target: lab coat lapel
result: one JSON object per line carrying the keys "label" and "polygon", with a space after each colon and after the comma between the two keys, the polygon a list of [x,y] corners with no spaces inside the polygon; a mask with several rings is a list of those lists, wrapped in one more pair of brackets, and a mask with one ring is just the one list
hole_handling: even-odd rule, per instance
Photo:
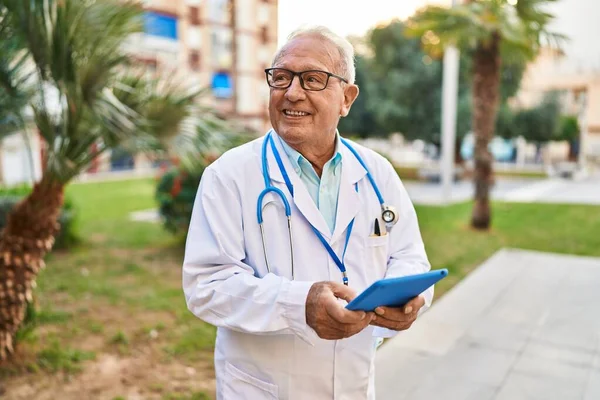
{"label": "lab coat lapel", "polygon": [[344,233],[352,220],[358,213],[361,208],[361,203],[359,194],[356,190],[355,185],[359,181],[366,175],[366,171],[351,152],[347,149],[345,145],[341,143],[342,163],[342,173],[339,192],[336,219],[335,227],[332,242],[337,241]]}
{"label": "lab coat lapel", "polygon": [[[273,136],[274,142],[284,166],[292,184],[294,193],[293,198],[294,203],[298,209],[311,225],[315,228],[327,239],[331,239],[331,233],[325,220],[309,193],[304,184],[294,169],[275,132],[271,131]],[[267,152],[268,167],[271,180],[280,183],[277,186],[281,188],[287,195],[288,192],[285,182],[269,144]]]}

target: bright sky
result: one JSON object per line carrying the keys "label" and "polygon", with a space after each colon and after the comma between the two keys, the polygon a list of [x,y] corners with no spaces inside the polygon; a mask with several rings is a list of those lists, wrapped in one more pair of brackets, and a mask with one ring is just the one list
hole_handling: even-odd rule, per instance
{"label": "bright sky", "polygon": [[[278,40],[280,45],[284,43],[287,36],[294,30],[303,24],[324,25],[341,35],[362,35],[370,28],[380,23],[388,21],[394,18],[405,18],[413,14],[416,9],[428,3],[440,3],[451,4],[451,0],[294,0],[279,0],[279,31]],[[587,70],[593,68],[600,71],[600,45],[598,39],[600,35],[600,0],[561,0],[554,4],[550,10],[558,17],[553,27],[555,31],[566,34],[572,39],[566,50],[568,57],[569,70],[573,71],[581,69]]]}
{"label": "bright sky", "polygon": [[[396,18],[403,19],[413,14],[415,10],[431,1],[423,0],[279,0],[279,31],[278,40],[280,44],[284,43],[287,36],[294,30],[303,24],[318,25],[325,25],[341,36],[354,35],[362,35],[370,28],[379,23]],[[449,3],[448,0],[438,0],[437,3],[444,2]]]}

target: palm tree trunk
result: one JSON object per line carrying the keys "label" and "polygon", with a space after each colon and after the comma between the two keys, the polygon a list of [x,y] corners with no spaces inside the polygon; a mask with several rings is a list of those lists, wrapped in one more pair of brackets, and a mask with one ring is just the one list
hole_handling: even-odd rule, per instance
{"label": "palm tree trunk", "polygon": [[479,44],[473,56],[473,114],[472,124],[475,136],[474,167],[474,175],[475,193],[471,224],[476,229],[484,230],[489,228],[491,219],[491,213],[489,201],[489,193],[493,178],[492,173],[493,158],[488,146],[494,134],[494,127],[498,108],[500,77],[500,37],[496,33],[489,42]]}
{"label": "palm tree trunk", "polygon": [[54,237],[59,228],[58,219],[63,201],[63,184],[44,177],[41,181],[34,185],[32,193],[14,208],[8,218],[7,224],[0,234],[0,360],[5,359],[14,349],[14,337],[24,318],[27,304],[32,300],[32,290],[35,286],[35,280],[40,269],[44,267],[44,257],[54,244]]}

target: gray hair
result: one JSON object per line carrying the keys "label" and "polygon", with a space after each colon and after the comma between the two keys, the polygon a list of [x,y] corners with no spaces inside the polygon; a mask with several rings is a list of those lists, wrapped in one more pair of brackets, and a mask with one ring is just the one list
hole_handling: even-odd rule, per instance
{"label": "gray hair", "polygon": [[310,26],[300,28],[292,32],[288,37],[286,42],[276,53],[273,60],[272,66],[274,66],[284,54],[286,45],[296,38],[302,36],[316,36],[324,40],[328,41],[335,46],[339,54],[340,64],[334,68],[338,70],[334,71],[334,72],[347,79],[349,83],[353,84],[355,79],[354,50],[352,44],[346,39],[336,34],[326,27],[322,26]]}

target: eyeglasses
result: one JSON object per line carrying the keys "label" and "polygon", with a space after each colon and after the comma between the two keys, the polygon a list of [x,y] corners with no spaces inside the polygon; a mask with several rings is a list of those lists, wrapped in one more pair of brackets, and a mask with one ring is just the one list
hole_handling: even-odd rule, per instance
{"label": "eyeglasses", "polygon": [[329,72],[317,70],[311,70],[296,72],[282,68],[270,68],[265,70],[267,82],[270,87],[277,89],[286,89],[290,87],[295,76],[299,77],[301,87],[305,90],[310,91],[320,91],[326,89],[330,77],[334,77],[346,83],[348,83],[347,79]]}

